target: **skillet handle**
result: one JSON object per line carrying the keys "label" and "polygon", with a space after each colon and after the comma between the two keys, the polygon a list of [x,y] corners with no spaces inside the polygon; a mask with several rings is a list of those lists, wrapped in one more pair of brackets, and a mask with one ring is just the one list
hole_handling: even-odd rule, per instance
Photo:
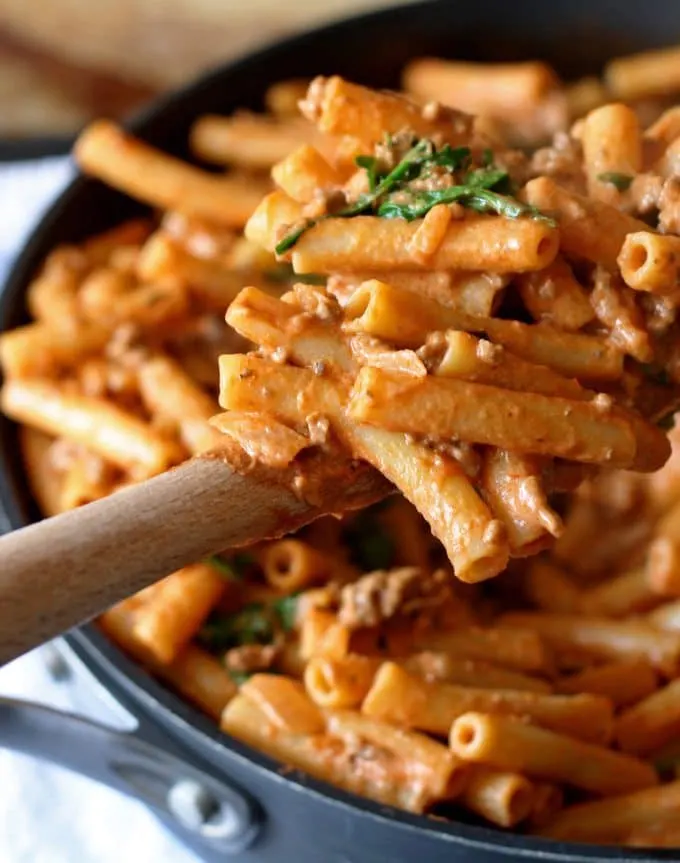
{"label": "skillet handle", "polygon": [[135,736],[83,718],[29,702],[1,697],[0,702],[0,746],[46,760],[93,779],[140,801],[154,810],[166,823],[171,822],[205,846],[221,854],[238,854],[253,843],[261,826],[256,806],[244,793],[159,747]]}

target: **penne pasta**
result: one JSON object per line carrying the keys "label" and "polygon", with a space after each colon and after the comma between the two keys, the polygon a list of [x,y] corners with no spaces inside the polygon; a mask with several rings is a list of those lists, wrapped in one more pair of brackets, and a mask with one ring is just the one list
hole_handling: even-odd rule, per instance
{"label": "penne pasta", "polygon": [[[427,433],[439,438],[463,440],[506,448],[521,453],[550,456],[651,472],[661,467],[668,457],[670,448],[664,434],[635,416],[602,409],[597,404],[509,391],[494,387],[440,378],[415,379],[409,375],[367,367],[358,372],[348,407],[349,416],[356,421],[414,435]],[[514,418],[510,429],[507,424],[508,413]]]}
{"label": "penne pasta", "polygon": [[508,613],[502,617],[503,625],[532,630],[539,634],[557,652],[576,652],[587,658],[606,660],[645,660],[668,676],[675,676],[680,660],[680,637],[675,633],[660,631],[643,620],[615,621],[603,618],[574,615],[526,613]]}
{"label": "penne pasta", "polygon": [[625,707],[640,701],[655,692],[658,686],[658,676],[654,669],[648,662],[631,660],[631,661],[612,662],[587,668],[554,682],[556,691],[568,694],[588,693],[605,696],[611,700],[616,707]]}
{"label": "penne pasta", "polygon": [[560,782],[604,796],[626,793],[653,787],[659,783],[653,768],[641,760],[532,725],[515,718],[478,712],[471,712],[459,716],[451,727],[450,745],[454,753],[464,760],[504,770],[513,770],[541,779]]}
{"label": "penne pasta", "polygon": [[525,820],[531,814],[534,804],[534,786],[527,778],[518,773],[499,771],[480,766],[473,769],[460,799],[462,805],[494,824],[503,827],[512,827]]}
{"label": "penne pasta", "polygon": [[180,461],[182,457],[181,450],[173,441],[158,434],[146,423],[108,401],[69,393],[57,384],[44,381],[17,381],[6,382],[0,397],[3,410],[14,419],[28,424],[47,434],[63,437],[83,445],[122,468],[132,471],[138,478],[151,476]]}
{"label": "penne pasta", "polygon": [[479,269],[499,274],[540,270],[556,257],[559,237],[555,229],[544,223],[528,219],[508,219],[484,216],[473,216],[451,221],[436,251],[423,263],[408,250],[420,226],[419,221],[388,220],[367,216],[358,216],[350,220],[329,218],[316,224],[301,236],[290,254],[293,269],[298,274],[390,269],[416,271],[425,268],[439,270],[453,269],[468,270]]}
{"label": "penne pasta", "polygon": [[429,682],[409,674],[394,663],[386,662],[381,666],[362,705],[362,713],[373,718],[409,728],[414,728],[445,736],[456,718],[470,711],[477,711],[496,715],[527,717],[539,725],[591,742],[606,743],[611,737],[613,718],[611,704],[607,699],[589,695],[561,696],[522,691],[504,690],[492,691],[439,682]]}
{"label": "penne pasta", "polygon": [[617,271],[617,260],[627,234],[648,230],[646,224],[626,214],[606,203],[582,196],[563,188],[548,177],[540,177],[529,182],[523,191],[528,203],[544,211],[554,213],[559,224],[560,248],[564,254],[599,264],[611,271]]}
{"label": "penne pasta", "polygon": [[675,782],[599,801],[588,802],[567,807],[560,812],[543,828],[539,835],[561,841],[604,843],[620,843],[634,830],[647,827],[657,819],[669,819],[676,824],[680,803],[680,782]]}
{"label": "penne pasta", "polygon": [[616,721],[616,738],[621,750],[639,755],[646,754],[663,747],[676,739],[680,728],[680,681],[674,680],[665,687],[654,692],[628,709]]}
{"label": "penne pasta", "polygon": [[128,194],[148,204],[186,213],[238,228],[243,226],[257,206],[264,190],[256,182],[228,176],[224,177],[209,174],[170,156],[133,137],[111,122],[102,120],[90,125],[79,137],[74,152],[75,159],[83,171],[123,190]]}

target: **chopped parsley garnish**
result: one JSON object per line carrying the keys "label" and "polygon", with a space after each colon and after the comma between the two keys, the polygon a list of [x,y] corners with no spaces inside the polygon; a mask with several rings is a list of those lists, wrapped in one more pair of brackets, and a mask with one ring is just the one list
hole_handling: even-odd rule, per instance
{"label": "chopped parsley garnish", "polygon": [[230,615],[213,615],[200,631],[199,638],[207,646],[215,650],[224,650],[239,646],[257,644],[264,645],[272,643],[275,633],[276,623],[270,608],[262,603],[255,603],[244,606],[238,613]]}
{"label": "chopped parsley garnish", "polygon": [[[456,203],[480,213],[493,213],[510,218],[527,217],[544,221],[553,226],[555,222],[536,208],[520,201],[514,195],[515,191],[508,171],[493,166],[493,153],[487,149],[482,155],[482,167],[472,170],[472,153],[469,147],[452,147],[447,144],[438,149],[429,139],[419,139],[392,170],[382,176],[380,169],[380,159],[369,155],[361,155],[355,158],[356,165],[366,171],[369,191],[344,208],[317,218],[305,220],[280,240],[275,249],[276,255],[282,255],[291,249],[308,229],[327,218],[349,218],[360,215],[375,215],[382,218],[401,218],[410,221],[425,216],[435,205]],[[443,172],[456,180],[453,185],[437,187],[437,174]],[[415,180],[433,179],[433,189],[415,185]]]}
{"label": "chopped parsley garnish", "polygon": [[213,555],[205,559],[205,562],[215,569],[226,579],[232,581],[242,581],[248,570],[255,562],[253,557],[246,553],[237,553],[229,558],[225,558],[219,555]]}
{"label": "chopped parsley garnish", "polygon": [[373,510],[367,510],[348,524],[343,533],[343,538],[349,547],[352,562],[363,571],[369,571],[389,568],[393,565],[396,551],[394,541],[380,522]]}
{"label": "chopped parsley garnish", "polygon": [[605,172],[597,176],[598,180],[604,183],[608,183],[614,186],[618,191],[623,192],[628,190],[634,178],[630,175],[618,172]]}
{"label": "chopped parsley garnish", "polygon": [[296,620],[298,593],[275,600],[272,604],[256,603],[248,604],[234,614],[227,615],[216,613],[211,616],[199,632],[199,640],[207,647],[215,651],[225,650],[246,645],[267,645],[273,643],[277,632],[287,633],[294,628]]}
{"label": "chopped parsley garnish", "polygon": [[294,629],[297,616],[297,603],[299,594],[296,593],[274,601],[272,606],[278,616],[282,628],[285,632],[289,632]]}

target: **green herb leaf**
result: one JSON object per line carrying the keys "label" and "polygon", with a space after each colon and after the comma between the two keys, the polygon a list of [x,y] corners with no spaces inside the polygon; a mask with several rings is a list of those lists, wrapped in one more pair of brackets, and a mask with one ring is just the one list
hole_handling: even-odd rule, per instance
{"label": "green herb leaf", "polygon": [[599,181],[613,185],[618,191],[623,192],[628,190],[634,178],[630,175],[624,173],[614,172],[605,172],[598,175],[597,178]]}
{"label": "green herb leaf", "polygon": [[343,538],[349,547],[352,562],[363,571],[369,571],[379,569],[386,569],[393,565],[396,550],[394,542],[376,516],[375,512],[370,510],[363,513],[348,524],[343,533]]}
{"label": "green herb leaf", "polygon": [[270,609],[260,603],[245,605],[238,613],[226,616],[222,615],[211,617],[199,632],[199,639],[207,646],[216,650],[224,650],[234,647],[251,644],[269,644],[274,640],[275,628]]}
{"label": "green herb leaf", "polygon": [[227,668],[227,672],[229,676],[239,687],[252,677],[252,673],[244,671],[236,670]]}
{"label": "green herb leaf", "polygon": [[232,581],[237,581],[241,580],[241,576],[228,560],[226,560],[217,555],[213,555],[207,558],[206,558],[204,562],[212,567],[216,570],[226,579]]}
{"label": "green herb leaf", "polygon": [[[514,196],[515,190],[507,170],[493,167],[493,153],[489,150],[484,151],[481,169],[470,170],[471,152],[469,147],[452,148],[448,143],[438,150],[429,139],[420,139],[414,144],[392,171],[382,178],[378,177],[378,161],[374,156],[362,155],[355,158],[356,164],[367,171],[370,192],[362,195],[352,204],[337,212],[304,222],[281,240],[275,250],[279,256],[290,250],[305,231],[327,218],[348,218],[368,213],[384,218],[400,218],[411,220],[425,216],[432,207],[440,203],[458,203],[478,212],[493,213],[510,218],[528,217],[541,220],[555,227],[555,221],[534,207],[518,201]],[[428,174],[435,167],[444,168],[452,174],[464,170],[468,172],[457,185],[428,191],[412,187],[413,181]]]}
{"label": "green herb leaf", "polygon": [[318,220],[307,220],[304,223],[288,234],[275,246],[275,251],[276,255],[282,255],[294,246],[300,237],[311,227],[316,224]]}
{"label": "green herb leaf", "polygon": [[247,574],[248,569],[254,565],[255,559],[249,553],[236,553],[229,558],[225,558],[219,555],[214,555],[207,558],[203,561],[214,568],[228,580],[235,581],[241,581]]}
{"label": "green herb leaf", "polygon": [[274,601],[272,605],[277,614],[284,632],[289,632],[294,629],[297,618],[297,606],[299,595],[300,594],[296,593],[291,595],[283,597]]}
{"label": "green herb leaf", "polygon": [[461,147],[453,148],[446,143],[442,148],[432,154],[431,161],[433,165],[447,168],[452,172],[467,168],[471,160],[471,151],[469,147]]}
{"label": "green herb leaf", "polygon": [[370,193],[374,191],[379,181],[378,178],[378,159],[374,157],[365,155],[360,155],[355,158],[355,162],[356,166],[365,169],[367,173]]}

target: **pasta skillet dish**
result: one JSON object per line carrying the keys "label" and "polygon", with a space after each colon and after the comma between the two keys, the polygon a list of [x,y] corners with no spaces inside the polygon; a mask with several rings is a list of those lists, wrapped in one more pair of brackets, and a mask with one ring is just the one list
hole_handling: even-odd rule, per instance
{"label": "pasta skillet dish", "polygon": [[267,92],[268,114],[200,117],[190,135],[195,155],[219,170],[208,171],[168,156],[103,120],[86,129],[75,148],[82,169],[151,206],[156,214],[51,253],[27,294],[32,323],[0,336],[3,411],[22,425],[22,447],[34,495],[46,515],[79,506],[219,447],[226,434],[256,463],[284,469],[310,450],[367,462],[389,479],[397,493],[363,512],[323,518],[294,535],[194,563],[104,613],[100,625],[126,651],[220,723],[226,732],[309,774],[407,811],[476,819],[552,838],[646,846],[679,844],[680,564],[677,432],[672,425],[679,392],[680,226],[678,222],[680,111],[666,104],[680,84],[659,83],[657,55],[614,61],[604,77],[565,86],[540,62],[491,68],[422,58],[404,70],[404,94],[374,91],[337,77],[280,83]]}

